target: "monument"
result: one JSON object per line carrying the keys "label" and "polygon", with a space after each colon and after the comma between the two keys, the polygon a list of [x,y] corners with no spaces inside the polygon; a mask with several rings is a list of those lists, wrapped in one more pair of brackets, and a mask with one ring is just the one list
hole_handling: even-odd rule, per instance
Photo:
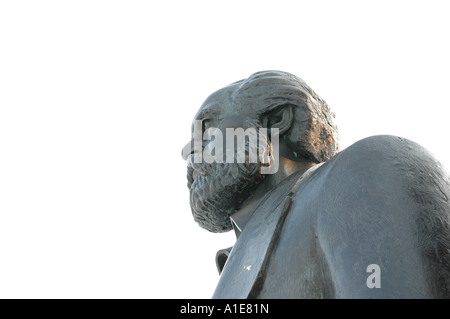
{"label": "monument", "polygon": [[340,152],[338,144],[338,132],[331,109],[303,80],[287,72],[263,71],[218,90],[207,98],[194,118],[191,141],[183,148],[183,156],[187,161],[187,174],[191,208],[194,219],[201,227],[212,232],[235,231],[237,239],[233,248],[219,250],[215,260],[221,276],[212,298],[450,298],[450,184],[448,176],[439,163],[426,149],[407,139],[394,136],[373,136],[361,140]]}

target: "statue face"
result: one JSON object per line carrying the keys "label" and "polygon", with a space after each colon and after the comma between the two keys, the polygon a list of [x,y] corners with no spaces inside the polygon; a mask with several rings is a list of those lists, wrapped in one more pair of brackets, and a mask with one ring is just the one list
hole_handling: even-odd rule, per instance
{"label": "statue face", "polygon": [[[222,162],[205,162],[195,163],[194,156],[196,152],[203,152],[211,141],[204,139],[201,148],[194,149],[192,142],[190,154],[187,158],[187,172],[188,186],[190,190],[190,204],[194,219],[202,227],[212,232],[223,232],[232,229],[229,217],[236,211],[263,179],[264,175],[260,174],[260,166],[259,157],[257,163],[248,161],[248,155],[252,146],[246,143],[246,161],[242,163],[236,160],[232,163]],[[245,130],[253,128],[257,131],[262,125],[257,117],[237,109],[233,103],[232,96],[238,84],[233,84],[213,93],[203,104],[193,120],[202,120],[202,134],[209,128],[216,128],[225,133],[227,128],[241,128]],[[223,148],[223,157],[229,152],[235,152],[234,159],[238,159],[237,148],[231,149]],[[193,130],[192,135],[199,134]],[[226,139],[223,144],[226,145]]]}
{"label": "statue face", "polygon": [[[289,73],[278,71],[262,71],[254,74],[244,80],[232,84],[210,95],[203,104],[194,119],[192,136],[194,140],[183,148],[183,156],[188,160],[188,186],[190,190],[190,202],[194,219],[203,227],[213,232],[223,232],[231,229],[230,215],[239,210],[247,199],[264,178],[265,174],[274,174],[277,170],[278,150],[282,151],[281,156],[290,160],[320,163],[332,157],[337,152],[337,129],[333,122],[333,115],[326,104],[303,80]],[[216,128],[219,133],[223,152],[214,152],[213,161],[206,160],[205,151],[211,151],[219,138],[214,134],[209,138],[205,138],[204,133],[210,132],[209,128]],[[245,144],[243,148],[233,146],[234,136],[228,138],[227,129],[254,132],[247,135],[241,144]],[[250,141],[256,134],[258,143]],[[281,144],[278,149],[278,139],[282,135]],[[235,159],[229,161],[228,156]]]}

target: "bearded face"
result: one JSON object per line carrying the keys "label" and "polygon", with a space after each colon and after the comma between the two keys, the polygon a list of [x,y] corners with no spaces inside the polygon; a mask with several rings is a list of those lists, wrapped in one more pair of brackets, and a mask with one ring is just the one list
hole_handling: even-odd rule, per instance
{"label": "bearded face", "polygon": [[[202,227],[212,232],[224,232],[232,229],[230,216],[237,211],[245,200],[250,196],[252,192],[261,182],[265,175],[261,174],[261,165],[267,165],[261,156],[257,156],[257,162],[253,163],[249,155],[256,151],[258,155],[265,154],[270,150],[270,145],[255,145],[249,137],[245,143],[245,147],[236,144],[233,151],[228,149],[224,152],[234,152],[234,163],[194,163],[194,154],[191,154],[188,158],[187,178],[190,191],[190,204],[194,220]],[[257,121],[246,121],[246,129],[250,127],[255,129],[254,132],[262,133],[257,130],[262,125]],[[237,160],[241,158],[239,152],[245,152],[245,163],[238,163]]]}
{"label": "bearded face", "polygon": [[[257,134],[264,134],[264,129],[270,130],[271,143],[266,139],[257,147],[251,143],[245,143],[245,151],[237,149],[224,149],[225,156],[234,153],[234,162],[226,160],[221,163],[208,161],[194,164],[194,158],[211,144],[189,143],[183,148],[182,157],[188,161],[188,186],[190,190],[190,203],[194,219],[204,228],[212,232],[222,232],[232,229],[230,216],[242,207],[267,174],[274,174],[278,171],[279,137],[283,136],[283,158],[297,162],[302,161],[320,163],[332,157],[338,151],[337,136],[337,128],[333,123],[334,114],[329,110],[328,106],[303,80],[289,73],[278,71],[264,71],[258,72],[243,80],[231,84],[211,94],[204,102],[195,116],[193,123],[207,121],[211,127],[217,126],[223,132],[228,128],[256,129]],[[206,127],[194,131],[202,137],[207,130]],[[258,155],[255,161],[253,155],[255,146]],[[203,140],[197,138],[195,133],[193,141]],[[246,158],[242,162],[242,154]],[[263,127],[262,133],[258,128]]]}

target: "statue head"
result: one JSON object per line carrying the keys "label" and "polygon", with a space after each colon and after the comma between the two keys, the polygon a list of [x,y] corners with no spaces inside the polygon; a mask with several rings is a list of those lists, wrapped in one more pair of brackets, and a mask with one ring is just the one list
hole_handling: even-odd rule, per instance
{"label": "statue head", "polygon": [[[248,132],[252,129],[258,134],[262,134],[260,128],[267,129],[267,135],[255,149],[260,153],[271,154],[273,137],[271,133],[275,128],[279,139],[279,156],[292,161],[320,163],[332,158],[338,150],[337,128],[333,122],[334,116],[326,102],[322,99],[301,79],[287,72],[275,71],[258,72],[243,80],[231,84],[211,94],[202,105],[194,118],[194,122],[202,125],[193,125],[192,135],[203,134],[211,128],[224,132],[228,129],[242,129]],[[249,156],[253,151],[249,137],[245,143],[245,160],[241,162],[194,162],[194,155],[203,151],[214,139],[204,140],[196,146],[193,140],[183,149],[183,156],[188,162],[188,170],[187,174],[191,209],[195,220],[202,227],[213,232],[223,232],[232,229],[230,218],[265,180],[266,176],[261,169],[264,165],[271,165],[263,162],[259,156],[256,162],[249,161]],[[232,152],[238,153],[237,147],[225,147],[223,156]],[[223,145],[229,145],[225,141]],[[238,158],[237,154],[233,158]]]}

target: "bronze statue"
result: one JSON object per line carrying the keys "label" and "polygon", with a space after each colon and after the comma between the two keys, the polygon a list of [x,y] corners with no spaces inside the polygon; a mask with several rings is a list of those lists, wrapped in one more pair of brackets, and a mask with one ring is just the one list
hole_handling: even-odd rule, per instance
{"label": "bronze statue", "polygon": [[[188,160],[188,183],[192,213],[199,226],[213,232],[222,232],[235,229],[237,240],[233,247],[219,251],[216,260],[221,275],[213,298],[450,298],[450,183],[447,174],[429,152],[414,142],[396,136],[375,136],[366,138],[339,152],[338,133],[333,114],[326,103],[301,79],[289,73],[277,71],[263,71],[224,87],[208,97],[194,118],[193,139],[183,150],[183,157]],[[223,132],[240,129],[267,135],[252,149],[252,136],[247,136],[239,159],[239,149],[229,139],[221,142],[217,135],[205,134],[210,128]],[[216,148],[208,154],[217,161],[198,161],[195,156],[205,151],[214,141]],[[262,175],[262,169],[276,164],[275,172]],[[234,153],[234,162],[216,160]],[[249,160],[253,152],[259,152],[256,162]]]}

